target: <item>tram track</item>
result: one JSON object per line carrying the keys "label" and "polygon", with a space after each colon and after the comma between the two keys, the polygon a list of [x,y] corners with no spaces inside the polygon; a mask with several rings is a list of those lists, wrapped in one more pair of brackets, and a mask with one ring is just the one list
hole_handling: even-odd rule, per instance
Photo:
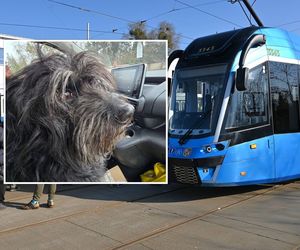
{"label": "tram track", "polygon": [[242,204],[242,203],[266,194],[276,190],[279,190],[289,186],[291,183],[288,184],[276,185],[264,191],[259,193],[232,203],[224,206],[213,209],[203,214],[194,216],[190,218],[177,223],[156,229],[146,234],[141,237],[131,240],[120,245],[116,247],[112,248],[112,250],[124,249],[125,248],[133,245],[160,235],[167,232],[186,224],[196,221],[204,217],[219,211],[222,210],[226,209]]}

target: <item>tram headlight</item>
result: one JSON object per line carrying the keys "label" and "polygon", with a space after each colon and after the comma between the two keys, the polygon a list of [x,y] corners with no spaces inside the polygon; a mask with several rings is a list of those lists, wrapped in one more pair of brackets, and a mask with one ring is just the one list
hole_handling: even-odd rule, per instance
{"label": "tram headlight", "polygon": [[206,145],[201,148],[203,149],[200,149],[200,152],[209,153],[213,152],[220,151],[224,150],[226,146],[221,143],[217,143],[217,144]]}
{"label": "tram headlight", "polygon": [[210,146],[206,146],[205,151],[208,153],[212,152],[212,147]]}

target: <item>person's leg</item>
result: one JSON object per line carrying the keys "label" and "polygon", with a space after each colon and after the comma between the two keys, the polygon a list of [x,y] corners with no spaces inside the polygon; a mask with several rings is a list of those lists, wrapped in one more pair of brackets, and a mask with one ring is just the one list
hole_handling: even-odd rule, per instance
{"label": "person's leg", "polygon": [[0,184],[0,210],[5,209],[6,207],[4,203],[5,197],[5,193],[6,185],[2,184]]}
{"label": "person's leg", "polygon": [[50,209],[51,208],[54,206],[54,198],[56,191],[56,184],[50,184],[49,187],[48,194],[48,198],[47,205]]}
{"label": "person's leg", "polygon": [[5,193],[6,185],[2,184],[0,184],[0,203],[3,203],[5,199]]}
{"label": "person's leg", "polygon": [[43,193],[44,188],[44,184],[37,184],[35,187],[34,193],[33,196],[33,200],[37,201],[38,203]]}
{"label": "person's leg", "polygon": [[56,194],[56,184],[51,184],[49,185],[48,196],[48,200],[54,200],[55,192]]}
{"label": "person's leg", "polygon": [[17,191],[18,188],[16,184],[10,184],[9,186],[8,184],[6,190],[12,192]]}

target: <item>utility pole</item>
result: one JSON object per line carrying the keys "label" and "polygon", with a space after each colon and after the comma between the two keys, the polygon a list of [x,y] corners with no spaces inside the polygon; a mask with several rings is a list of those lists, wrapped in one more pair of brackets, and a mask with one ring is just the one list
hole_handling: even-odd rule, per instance
{"label": "utility pole", "polygon": [[87,22],[87,40],[90,40],[90,24],[91,23]]}

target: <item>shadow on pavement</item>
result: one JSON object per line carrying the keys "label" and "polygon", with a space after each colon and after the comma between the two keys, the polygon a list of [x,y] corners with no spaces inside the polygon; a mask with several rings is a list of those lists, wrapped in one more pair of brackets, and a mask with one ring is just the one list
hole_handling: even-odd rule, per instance
{"label": "shadow on pavement", "polygon": [[[276,184],[246,186],[228,187],[206,187],[186,185],[177,184],[159,185],[107,185],[87,185],[58,185],[57,192],[57,196],[61,195],[74,197],[82,199],[94,200],[113,201],[141,202],[148,203],[180,202],[204,199],[212,199],[218,197],[234,195],[243,195],[251,192],[262,191],[272,188]],[[32,193],[35,185],[19,185],[19,191]],[[45,192],[49,189],[46,184]],[[292,182],[284,182],[288,184]],[[14,206],[14,202],[12,202],[12,206]],[[17,207],[19,203],[15,203]]]}
{"label": "shadow on pavement", "polygon": [[206,188],[198,186],[174,185],[165,185],[167,186],[162,185],[158,186],[152,185],[143,185],[135,186],[131,185],[115,186],[106,186],[100,185],[87,188],[68,190],[62,192],[63,195],[73,196],[74,197],[84,199],[92,199],[110,201],[144,202],[154,203],[175,202],[179,202],[203,199],[207,199],[225,196],[240,194],[257,191],[263,189],[267,189],[272,187],[272,185],[268,186],[252,186],[217,188]]}
{"label": "shadow on pavement", "polygon": [[5,202],[5,205],[8,207],[19,209],[21,209],[21,208],[24,204],[25,203],[15,202],[11,202],[7,201],[9,202]]}

